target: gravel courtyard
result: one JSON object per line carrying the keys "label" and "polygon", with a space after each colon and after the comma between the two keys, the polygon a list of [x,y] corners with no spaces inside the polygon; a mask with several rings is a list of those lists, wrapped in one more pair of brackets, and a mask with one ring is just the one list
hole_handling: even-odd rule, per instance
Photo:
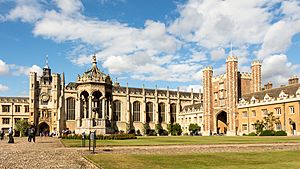
{"label": "gravel courtyard", "polygon": [[58,138],[44,137],[37,137],[35,143],[27,141],[27,138],[15,138],[15,144],[7,144],[8,139],[0,141],[0,169],[8,169],[12,168],[14,169],[18,168],[39,169],[54,169],[58,168],[65,169],[63,168],[74,169],[92,169],[97,168],[83,158],[83,155],[90,154],[86,149],[75,149],[65,148],[61,143]]}

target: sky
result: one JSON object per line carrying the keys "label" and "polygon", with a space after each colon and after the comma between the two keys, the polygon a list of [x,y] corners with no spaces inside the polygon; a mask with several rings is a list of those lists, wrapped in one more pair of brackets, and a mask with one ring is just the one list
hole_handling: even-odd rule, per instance
{"label": "sky", "polygon": [[146,88],[168,88],[190,91],[192,87],[197,92],[202,85],[202,69],[210,64],[213,68],[215,76],[225,73],[225,65],[226,57],[230,55],[231,45],[233,55],[238,56],[240,72],[250,72],[252,60],[260,60],[262,64],[262,75],[263,83],[271,82],[276,86],[286,84],[289,77],[300,74],[300,0],[294,0],[196,0],[74,0],[0,0],[0,96],[28,96],[29,89],[28,76],[29,72],[34,71],[40,75],[45,64],[45,59],[48,54],[50,68],[56,73],[65,73],[66,84],[70,82],[75,82],[77,76],[91,67],[91,57],[96,54],[98,62],[98,67],[105,73],[110,75],[114,81],[118,81],[122,86],[140,87],[144,84]]}

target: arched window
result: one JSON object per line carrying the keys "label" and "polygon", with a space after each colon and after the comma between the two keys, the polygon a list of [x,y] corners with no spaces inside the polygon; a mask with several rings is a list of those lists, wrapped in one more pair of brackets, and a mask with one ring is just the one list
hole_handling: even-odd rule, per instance
{"label": "arched window", "polygon": [[158,114],[159,118],[158,116],[159,120],[158,118],[159,123],[161,123],[165,121],[165,104],[163,103],[159,103],[158,110]]}
{"label": "arched window", "polygon": [[73,98],[67,98],[67,120],[75,120],[75,99]]}
{"label": "arched window", "polygon": [[153,103],[152,102],[148,102],[147,104],[146,102],[146,121],[147,123],[153,121]]}
{"label": "arched window", "polygon": [[171,120],[170,118],[171,122],[172,123],[176,122],[176,104],[174,103],[170,105],[170,106]]}
{"label": "arched window", "polygon": [[133,121],[140,121],[140,102],[137,101],[133,103]]}
{"label": "arched window", "polygon": [[121,121],[121,102],[117,100],[118,101],[114,101],[113,104],[113,120],[116,121]]}

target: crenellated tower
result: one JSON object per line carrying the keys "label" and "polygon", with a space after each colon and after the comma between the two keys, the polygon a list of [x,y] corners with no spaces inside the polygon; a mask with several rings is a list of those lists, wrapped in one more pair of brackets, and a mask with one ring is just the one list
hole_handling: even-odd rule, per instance
{"label": "crenellated tower", "polygon": [[226,82],[227,94],[227,99],[226,103],[227,107],[227,118],[228,128],[227,135],[234,135],[236,134],[235,129],[236,131],[236,118],[237,114],[238,92],[238,58],[232,55],[230,56],[228,56],[226,60],[226,76],[227,84]]}
{"label": "crenellated tower", "polygon": [[210,66],[203,69],[203,98],[204,120],[204,135],[209,135],[212,131],[213,133],[213,93],[212,84],[213,68]]}
{"label": "crenellated tower", "polygon": [[256,60],[257,61],[253,61],[251,66],[252,72],[251,88],[251,92],[257,92],[261,91],[261,62]]}

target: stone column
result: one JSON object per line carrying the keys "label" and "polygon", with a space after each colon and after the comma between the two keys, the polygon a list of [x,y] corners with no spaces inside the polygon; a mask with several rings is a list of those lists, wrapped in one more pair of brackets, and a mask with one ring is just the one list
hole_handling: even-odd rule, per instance
{"label": "stone column", "polygon": [[77,97],[76,102],[75,116],[76,122],[76,128],[79,128],[80,126],[80,121],[81,117],[80,116],[81,111],[80,106],[81,100],[82,99],[78,98]]}
{"label": "stone column", "polygon": [[111,102],[112,101],[108,100],[108,105],[109,111],[108,109],[109,113],[109,119],[112,120],[112,107]]}
{"label": "stone column", "polygon": [[102,119],[106,119],[105,106],[105,100],[103,97],[102,102]]}

